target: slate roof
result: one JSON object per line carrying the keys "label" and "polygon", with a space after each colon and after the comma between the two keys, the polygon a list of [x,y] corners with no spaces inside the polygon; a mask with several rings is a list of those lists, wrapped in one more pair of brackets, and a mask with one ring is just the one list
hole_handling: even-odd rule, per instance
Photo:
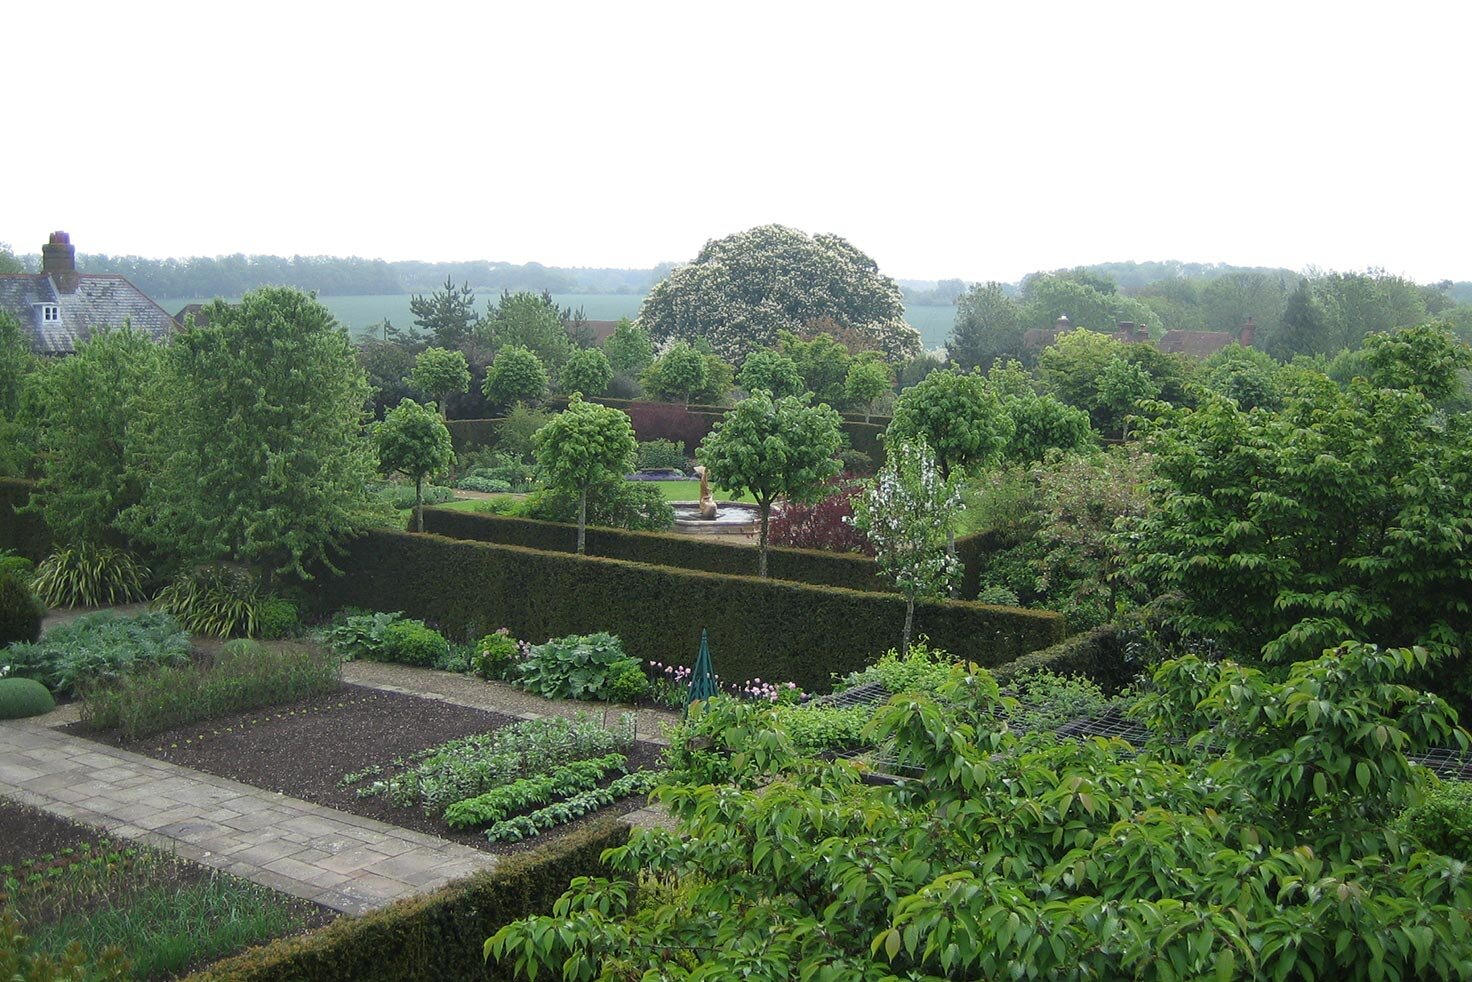
{"label": "slate roof", "polygon": [[[121,275],[59,272],[53,273],[0,275],[0,309],[10,313],[32,332],[34,351],[44,355],[64,355],[74,353],[78,344],[104,328],[117,327],[128,321],[134,329],[146,331],[156,342],[164,342],[178,326],[171,316]],[[43,320],[42,309],[47,303],[58,307],[59,319],[50,322]]]}
{"label": "slate roof", "polygon": [[1205,359],[1238,340],[1231,332],[1172,330],[1165,333],[1157,344],[1160,351],[1170,353],[1184,353],[1199,359]]}

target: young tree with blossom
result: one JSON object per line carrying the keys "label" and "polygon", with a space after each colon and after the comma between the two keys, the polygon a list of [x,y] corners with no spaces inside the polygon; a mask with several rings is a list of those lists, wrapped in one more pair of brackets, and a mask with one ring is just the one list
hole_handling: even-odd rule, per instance
{"label": "young tree with blossom", "polygon": [[963,508],[959,476],[943,477],[935,456],[922,438],[889,448],[886,463],[876,476],[873,484],[856,501],[853,523],[869,537],[882,575],[888,575],[907,602],[900,652],[907,652],[912,632],[915,602],[920,597],[942,597],[949,591],[961,571],[961,563],[947,551],[946,544],[958,512]]}

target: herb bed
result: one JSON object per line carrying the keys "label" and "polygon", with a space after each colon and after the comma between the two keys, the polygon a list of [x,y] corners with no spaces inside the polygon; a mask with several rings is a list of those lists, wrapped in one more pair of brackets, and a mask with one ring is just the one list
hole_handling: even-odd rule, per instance
{"label": "herb bed", "polygon": [[[483,828],[455,830],[444,821],[441,810],[427,815],[419,806],[399,806],[386,796],[359,796],[359,784],[344,785],[341,780],[348,774],[374,773],[397,758],[405,758],[451,740],[506,727],[519,721],[512,717],[402,694],[346,685],[340,692],[266,710],[245,713],[182,727],[130,743],[75,723],[68,730],[139,753],[390,824],[492,852],[512,851],[544,842],[591,820],[592,815],[521,842],[489,842]],[[657,767],[663,748],[637,741],[627,752],[627,771]],[[596,811],[599,816],[623,814],[644,804],[640,795]]]}

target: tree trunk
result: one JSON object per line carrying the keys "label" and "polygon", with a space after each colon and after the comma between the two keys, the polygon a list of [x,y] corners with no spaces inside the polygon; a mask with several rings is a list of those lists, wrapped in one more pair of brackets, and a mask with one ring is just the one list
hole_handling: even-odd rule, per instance
{"label": "tree trunk", "polygon": [[913,596],[907,596],[906,616],[902,633],[902,644],[900,652],[902,658],[908,651],[912,631],[915,601]]}
{"label": "tree trunk", "polygon": [[760,504],[759,556],[758,567],[758,575],[762,578],[767,578],[767,560],[770,502]]}
{"label": "tree trunk", "polygon": [[578,509],[578,528],[576,552],[581,555],[585,553],[586,504],[587,500],[587,488],[580,490]]}
{"label": "tree trunk", "polygon": [[416,531],[421,533],[424,531],[422,493],[422,476],[416,476],[415,493],[415,503]]}

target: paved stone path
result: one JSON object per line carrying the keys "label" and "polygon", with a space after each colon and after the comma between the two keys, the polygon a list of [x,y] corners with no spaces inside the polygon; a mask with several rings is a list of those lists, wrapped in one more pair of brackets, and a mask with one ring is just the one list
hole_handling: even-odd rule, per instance
{"label": "paved stone path", "polygon": [[[75,704],[29,720],[0,722],[0,794],[58,815],[167,850],[194,861],[346,913],[360,913],[496,865],[499,857],[482,851],[77,737],[57,729],[77,718]],[[516,690],[442,672],[365,662],[346,665],[345,679],[351,683],[527,718],[599,710],[596,706],[536,699]],[[638,716],[638,738],[662,743],[662,728],[675,714],[643,709]],[[672,826],[669,815],[655,805],[622,816],[635,826]]]}
{"label": "paved stone path", "polygon": [[31,721],[0,722],[0,794],[64,817],[101,828],[117,836],[176,851],[181,856],[343,912],[359,913],[493,866],[498,857],[474,849],[75,737]]}

